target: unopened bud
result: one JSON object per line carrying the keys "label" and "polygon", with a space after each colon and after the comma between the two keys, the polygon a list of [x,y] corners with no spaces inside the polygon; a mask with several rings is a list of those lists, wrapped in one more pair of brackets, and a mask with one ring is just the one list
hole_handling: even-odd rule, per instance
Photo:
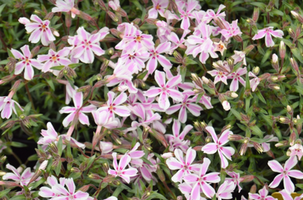
{"label": "unopened bud", "polygon": [[103,178],[101,177],[97,174],[92,173],[87,176],[91,179],[97,180],[101,180]]}
{"label": "unopened bud", "polygon": [[290,36],[293,38],[295,37],[295,34],[293,30],[291,29],[293,28],[289,28],[288,31]]}
{"label": "unopened bud", "polygon": [[228,140],[231,141],[238,141],[243,139],[243,136],[239,135],[231,134],[228,136]]}
{"label": "unopened bud", "polygon": [[257,65],[257,67],[254,67],[252,71],[255,75],[258,75],[260,71],[260,69]]}
{"label": "unopened bud", "polygon": [[299,72],[299,68],[297,63],[295,59],[294,58],[290,58],[290,61],[293,68],[298,74]]}
{"label": "unopened bud", "polygon": [[257,188],[255,184],[251,187],[250,192],[251,193],[256,193],[257,189]]}
{"label": "unopened bud", "polygon": [[230,110],[231,106],[230,108],[230,103],[226,100],[225,99],[222,103],[223,109],[227,111]]}
{"label": "unopened bud", "polygon": [[296,136],[296,135],[295,131],[292,131],[289,138],[289,142],[291,146],[293,146],[295,142]]}
{"label": "unopened bud", "polygon": [[205,139],[206,144],[207,143],[210,143],[212,140],[213,139],[209,136],[208,135]]}
{"label": "unopened bud", "polygon": [[203,131],[203,128],[200,122],[196,121],[195,123],[194,121],[194,125],[195,129],[201,132]]}
{"label": "unopened bud", "polygon": [[79,168],[76,167],[72,167],[71,170],[71,172],[77,173],[81,172]]}
{"label": "unopened bud", "polygon": [[238,96],[238,94],[234,92],[231,92],[230,96],[233,98],[237,98]]}
{"label": "unopened bud", "polygon": [[247,143],[243,143],[241,146],[240,151],[240,155],[242,156],[246,153],[248,144]]}
{"label": "unopened bud", "polygon": [[53,33],[56,37],[60,37],[60,35],[58,31],[56,30],[54,30]]}
{"label": "unopened bud", "polygon": [[285,57],[286,52],[286,48],[284,43],[282,40],[280,43],[279,50],[279,54],[282,59],[286,58]]}
{"label": "unopened bud", "polygon": [[275,76],[271,76],[270,78],[272,82],[276,82],[278,79],[279,78]]}
{"label": "unopened bud", "polygon": [[156,172],[159,178],[162,182],[165,182],[166,179],[164,174],[161,168],[159,167],[158,167]]}
{"label": "unopened bud", "polygon": [[32,57],[34,57],[37,53],[38,55],[39,49],[40,51],[40,46],[38,46],[34,47],[31,51]]}
{"label": "unopened bud", "polygon": [[280,90],[280,87],[278,85],[274,85],[273,88],[273,89],[278,90]]}
{"label": "unopened bud", "polygon": [[178,63],[182,63],[183,58],[182,57],[180,53],[176,51],[175,52],[174,50],[173,55]]}
{"label": "unopened bud", "polygon": [[290,105],[287,105],[287,111],[290,112],[292,111],[292,109]]}
{"label": "unopened bud", "polygon": [[254,180],[255,179],[254,175],[246,175],[241,177],[242,181],[240,182],[249,182]]}
{"label": "unopened bud", "polygon": [[298,20],[302,23],[303,23],[303,17],[296,12],[295,11],[291,11],[291,14]]}
{"label": "unopened bud", "polygon": [[107,13],[114,22],[118,22],[119,19],[118,18],[113,12],[109,11]]}
{"label": "unopened bud", "polygon": [[259,143],[255,142],[253,142],[253,144],[254,148],[259,152],[257,153],[262,153],[264,151],[262,147]]}
{"label": "unopened bud", "polygon": [[162,158],[167,159],[174,156],[173,155],[171,152],[167,152],[169,153],[165,153],[161,155]]}
{"label": "unopened bud", "polygon": [[208,79],[204,76],[202,76],[202,79],[205,84],[208,84],[209,83],[209,79]]}
{"label": "unopened bud", "polygon": [[281,141],[275,144],[276,147],[288,146],[289,144],[290,143],[286,140],[282,140],[284,141]]}
{"label": "unopened bud", "polygon": [[253,17],[252,18],[254,22],[257,22],[259,15],[259,8],[255,7],[253,13]]}
{"label": "unopened bud", "polygon": [[193,81],[198,87],[202,88],[203,87],[203,83],[201,79],[196,75],[198,74],[193,73],[192,72],[191,77]]}

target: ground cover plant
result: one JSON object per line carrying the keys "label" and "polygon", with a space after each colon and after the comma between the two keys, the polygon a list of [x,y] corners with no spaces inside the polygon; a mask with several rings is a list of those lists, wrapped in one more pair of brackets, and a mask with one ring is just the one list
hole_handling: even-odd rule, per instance
{"label": "ground cover plant", "polygon": [[302,140],[303,88],[302,66],[303,40],[302,35],[303,22],[302,1],[249,1],[147,0],[115,1],[91,0],[54,0],[46,1],[12,0],[0,0],[0,126],[1,130],[0,147],[0,198],[16,200],[23,199],[51,199],[55,200],[72,199],[142,200],[157,199],[260,199],[273,200],[278,193],[285,199],[302,199],[303,175],[301,158],[303,154]]}

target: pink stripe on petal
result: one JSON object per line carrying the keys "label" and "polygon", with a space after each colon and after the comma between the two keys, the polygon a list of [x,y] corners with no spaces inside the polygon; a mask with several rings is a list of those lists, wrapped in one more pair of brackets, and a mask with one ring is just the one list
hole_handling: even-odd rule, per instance
{"label": "pink stripe on petal", "polygon": [[200,192],[200,184],[196,183],[193,187],[191,193],[191,198],[192,200],[196,200],[201,199]]}
{"label": "pink stripe on petal", "polygon": [[140,169],[141,173],[145,180],[150,181],[152,177],[151,171],[150,173],[145,167],[141,167]]}
{"label": "pink stripe on petal", "polygon": [[218,151],[221,162],[221,168],[225,169],[228,165],[228,161],[223,155],[221,152],[222,151]]}
{"label": "pink stripe on petal", "polygon": [[124,170],[124,168],[128,165],[131,160],[130,156],[126,155],[124,155],[120,160],[118,170]]}
{"label": "pink stripe on petal", "polygon": [[165,85],[165,73],[157,70],[155,72],[155,79],[157,83],[160,87],[164,87]]}
{"label": "pink stripe on petal", "polygon": [[190,21],[188,17],[185,16],[182,21],[180,26],[183,30],[187,30],[188,29],[190,25]]}
{"label": "pink stripe on petal", "polygon": [[251,39],[255,40],[260,39],[264,37],[266,33],[266,29],[261,29],[263,30],[259,30],[256,35]]}
{"label": "pink stripe on petal", "polygon": [[273,42],[272,37],[270,34],[271,33],[266,33],[265,38],[265,43],[267,47],[271,47],[274,46],[275,43]]}
{"label": "pink stripe on petal", "polygon": [[303,179],[303,173],[301,171],[297,170],[290,170],[289,172],[288,170],[288,175],[294,178],[299,179]]}
{"label": "pink stripe on petal", "polygon": [[90,34],[82,27],[79,27],[77,31],[77,33],[80,37],[81,39],[86,40],[84,39],[88,40],[90,38],[88,38]]}
{"label": "pink stripe on petal", "polygon": [[75,112],[70,113],[67,117],[65,117],[62,123],[64,127],[67,127],[70,123],[71,122],[72,122],[75,116]]}
{"label": "pink stripe on petal", "polygon": [[230,160],[231,160],[231,156],[235,153],[235,150],[231,147],[220,147],[222,148],[221,151],[224,155],[225,156]]}
{"label": "pink stripe on petal", "polygon": [[282,38],[284,34],[282,30],[276,30],[274,31],[270,31],[270,34],[275,37]]}
{"label": "pink stripe on petal", "polygon": [[14,74],[16,75],[20,74],[23,70],[26,64],[22,63],[22,61],[20,62],[18,62],[15,67],[15,71]]}
{"label": "pink stripe on petal", "polygon": [[177,101],[182,102],[183,98],[183,94],[177,90],[173,89],[167,89],[167,92],[170,97]]}
{"label": "pink stripe on petal", "polygon": [[181,123],[185,123],[187,119],[187,114],[186,110],[184,106],[182,106],[179,112],[178,118]]}
{"label": "pink stripe on petal", "polygon": [[207,171],[210,164],[210,160],[208,158],[204,158],[203,161],[203,163],[202,163],[199,175],[201,176],[205,175]]}
{"label": "pink stripe on petal", "polygon": [[279,176],[278,174],[270,184],[269,187],[272,188],[276,188],[280,183],[283,178],[283,174],[279,174]]}
{"label": "pink stripe on petal", "polygon": [[[41,38],[41,33],[43,33],[39,30],[41,29],[36,29],[36,30],[32,32],[28,40],[32,43],[38,43]],[[29,53],[28,55],[30,55]]]}
{"label": "pink stripe on petal", "polygon": [[285,176],[283,182],[285,190],[289,192],[290,193],[294,192],[295,188],[294,185],[289,177],[290,176]]}
{"label": "pink stripe on petal", "polygon": [[20,179],[20,177],[12,173],[7,173],[1,178],[4,180],[11,179],[17,181],[21,180]]}
{"label": "pink stripe on petal", "polygon": [[150,58],[148,62],[146,67],[148,71],[149,74],[152,74],[155,70],[157,66],[157,59],[155,57],[151,57],[153,58]]}
{"label": "pink stripe on petal", "polygon": [[284,170],[280,163],[278,161],[274,160],[270,161],[269,160],[268,164],[271,169],[275,172],[282,173]]}
{"label": "pink stripe on petal", "polygon": [[116,97],[113,103],[116,105],[119,105],[124,103],[127,99],[127,95],[123,92],[121,94]]}
{"label": "pink stripe on petal", "polygon": [[168,81],[166,85],[167,88],[172,88],[180,83],[181,83],[182,79],[181,80],[181,75],[176,75],[178,76],[171,77]]}
{"label": "pink stripe on petal", "polygon": [[130,110],[125,106],[116,106],[114,109],[114,113],[120,116],[125,117],[129,116],[130,114]]}
{"label": "pink stripe on petal", "polygon": [[82,46],[82,45],[79,46],[73,49],[72,54],[75,58],[80,58],[84,52],[85,50]]}
{"label": "pink stripe on petal", "polygon": [[31,20],[39,23],[42,24],[43,22],[37,15],[33,14],[32,14],[30,18]]}
{"label": "pink stripe on petal", "polygon": [[76,108],[80,108],[82,106],[83,102],[83,96],[82,92],[76,92],[76,93],[73,97],[73,102]]}
{"label": "pink stripe on petal", "polygon": [[180,134],[179,138],[182,140],[184,139],[187,134],[193,127],[192,125],[186,125],[183,130]]}
{"label": "pink stripe on petal", "polygon": [[20,48],[24,55],[25,56],[29,58],[31,58],[31,53],[29,49],[29,47],[30,46],[26,45]]}
{"label": "pink stripe on petal", "polygon": [[117,153],[115,152],[112,153],[113,161],[113,165],[115,170],[119,169],[118,168],[117,159]]}
{"label": "pink stripe on petal", "polygon": [[195,116],[200,116],[200,113],[202,109],[199,105],[194,104],[190,103],[191,104],[187,104],[186,106],[189,111]]}
{"label": "pink stripe on petal", "polygon": [[124,180],[125,180],[125,183],[126,181],[129,185],[130,181],[130,177],[128,176],[127,176],[120,174],[122,175],[118,175]]}
{"label": "pink stripe on petal", "polygon": [[135,168],[131,168],[133,167],[126,169],[122,171],[122,174],[128,176],[132,177],[137,175],[138,170]]}
{"label": "pink stripe on petal", "polygon": [[158,104],[159,102],[159,107],[165,109],[163,110],[167,110],[168,109],[170,105],[167,94],[166,92],[161,92],[163,93],[160,93],[159,101]]}
{"label": "pink stripe on petal", "polygon": [[76,199],[79,199],[77,198],[82,199],[89,199],[88,196],[89,198],[89,194],[85,192],[79,191],[78,191],[72,196]]}
{"label": "pink stripe on petal", "polygon": [[144,95],[148,97],[154,97],[160,94],[162,90],[160,88],[154,87],[152,88],[151,88],[147,91],[146,91]]}
{"label": "pink stripe on petal", "polygon": [[56,196],[56,193],[53,192],[53,190],[47,187],[41,187],[39,192],[39,196],[41,196],[45,198],[49,197],[53,197]]}
{"label": "pink stripe on petal", "polygon": [[284,171],[289,171],[291,169],[296,165],[298,161],[297,162],[297,157],[295,156],[291,156],[285,163],[284,169],[286,170]]}
{"label": "pink stripe on petal", "polygon": [[195,160],[196,156],[196,151],[191,148],[190,147],[187,151],[186,156],[186,165],[189,165]]}
{"label": "pink stripe on petal", "polygon": [[174,153],[176,158],[183,164],[185,163],[183,153],[180,149],[175,149]]}
{"label": "pink stripe on petal", "polygon": [[6,105],[3,109],[1,113],[1,118],[2,118],[5,119],[3,118],[9,119],[12,113],[12,109],[11,109],[10,105],[6,104]]}
{"label": "pink stripe on petal", "polygon": [[157,52],[160,53],[166,52],[169,51],[171,43],[169,42],[165,42],[160,44],[159,44],[156,49]]}
{"label": "pink stripe on petal", "polygon": [[69,196],[69,193],[62,185],[58,184],[52,188],[55,193],[64,194],[61,196],[66,195],[64,196]]}
{"label": "pink stripe on petal", "polygon": [[108,172],[108,174],[112,175],[117,176],[117,172],[115,170],[109,169]]}
{"label": "pink stripe on petal", "polygon": [[174,182],[180,182],[181,183],[182,182],[182,178],[184,174],[184,169],[181,169],[170,179]]}
{"label": "pink stripe on petal", "polygon": [[172,129],[173,127],[173,133],[175,137],[179,137],[180,129],[181,125],[179,121],[174,119],[173,125]]}
{"label": "pink stripe on petal", "polygon": [[239,87],[239,85],[238,80],[234,79],[233,79],[230,86],[230,91],[237,91]]}
{"label": "pink stripe on petal", "polygon": [[205,153],[209,154],[213,154],[217,152],[218,148],[217,149],[217,144],[213,143],[210,143],[206,144],[206,145],[202,147],[202,151]]}
{"label": "pink stripe on petal", "polygon": [[158,55],[158,60],[162,67],[167,68],[165,69],[170,69],[172,66],[171,62],[164,56],[162,55]]}
{"label": "pink stripe on petal", "polygon": [[80,58],[81,61],[85,63],[93,63],[94,59],[94,55],[91,49],[85,49],[84,52]]}
{"label": "pink stripe on petal", "polygon": [[91,44],[91,49],[96,55],[100,56],[104,54],[106,52],[104,50],[100,48],[100,46],[93,44],[92,46]]}
{"label": "pink stripe on petal", "polygon": [[197,175],[193,174],[187,174],[187,175],[183,177],[184,181],[190,183],[196,183],[199,179],[199,177]]}
{"label": "pink stripe on petal", "polygon": [[181,104],[177,104],[172,106],[171,106],[166,110],[166,114],[170,115],[176,112],[177,111],[181,108]]}
{"label": "pink stripe on petal", "polygon": [[75,191],[75,186],[74,182],[72,178],[68,178],[66,181],[66,185],[70,193],[74,193]]}
{"label": "pink stripe on petal", "polygon": [[84,114],[81,112],[78,113],[78,118],[81,124],[86,125],[90,125],[89,121],[88,116]]}
{"label": "pink stripe on petal", "polygon": [[228,129],[224,131],[221,135],[218,141],[219,141],[220,145],[222,145],[226,144],[229,140],[228,139],[229,135],[230,135],[234,134]]}
{"label": "pink stripe on petal", "polygon": [[166,163],[169,168],[169,169],[174,170],[182,169],[183,165],[183,164],[179,162],[176,158],[172,157],[170,157],[170,158],[166,160]]}
{"label": "pink stripe on petal", "polygon": [[218,139],[216,134],[214,128],[210,126],[208,126],[205,128],[207,131],[212,137],[215,143],[218,143]]}
{"label": "pink stripe on petal", "polygon": [[209,198],[212,198],[214,196],[215,192],[215,190],[207,183],[205,183],[201,185],[202,190],[205,195]]}
{"label": "pink stripe on petal", "polygon": [[11,49],[11,53],[13,54],[15,58],[19,59],[23,58],[23,55],[18,51],[14,49]]}
{"label": "pink stripe on petal", "polygon": [[26,65],[25,68],[24,74],[24,78],[27,80],[31,80],[32,79],[34,75],[34,71],[31,65]]}

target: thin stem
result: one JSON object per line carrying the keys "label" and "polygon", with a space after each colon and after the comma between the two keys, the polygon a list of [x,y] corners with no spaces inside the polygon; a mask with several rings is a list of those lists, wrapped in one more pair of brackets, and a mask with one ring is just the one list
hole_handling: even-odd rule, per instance
{"label": "thin stem", "polygon": [[27,94],[32,106],[32,109],[35,111],[34,101],[33,100],[28,87],[28,85],[26,82],[25,87]]}

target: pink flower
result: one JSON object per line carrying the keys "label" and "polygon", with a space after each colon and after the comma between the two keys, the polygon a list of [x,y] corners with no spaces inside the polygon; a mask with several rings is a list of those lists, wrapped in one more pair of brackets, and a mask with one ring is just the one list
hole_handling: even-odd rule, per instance
{"label": "pink flower", "polygon": [[15,71],[14,74],[17,75],[19,75],[24,69],[24,77],[26,80],[30,80],[33,79],[34,73],[33,66],[38,69],[41,69],[41,63],[36,60],[37,59],[32,59],[32,55],[29,49],[29,47],[30,46],[26,45],[20,48],[23,54],[22,54],[18,51],[14,49],[11,49],[11,51],[15,58],[22,60],[18,62],[15,67]]}
{"label": "pink flower", "polygon": [[81,28],[78,28],[77,33],[78,35],[73,37],[69,36],[68,43],[74,47],[71,53],[72,57],[77,58],[81,61],[85,63],[93,63],[94,59],[94,55],[95,53],[98,57],[104,54],[106,52],[102,49],[101,49],[99,41],[105,37],[108,34],[109,30],[107,27],[102,28],[98,33],[92,34],[88,33],[83,27],[79,27]]}
{"label": "pink flower", "polygon": [[201,115],[200,114],[201,110],[203,110],[199,105],[195,104],[196,100],[196,98],[188,98],[189,96],[187,95],[183,95],[184,98],[182,102],[178,104],[176,104],[170,107],[166,110],[166,113],[170,115],[174,113],[179,110],[178,120],[183,123],[185,123],[187,120],[187,110],[192,114],[197,117]]}
{"label": "pink flower", "polygon": [[60,184],[54,176],[50,176],[47,180],[48,184],[52,187],[50,188],[45,186],[40,188],[39,194],[41,197],[54,199],[59,200],[63,199],[86,200],[92,200],[95,198],[90,197],[88,193],[80,191],[75,192],[76,188],[75,184],[72,177],[67,179],[65,178],[60,178]]}
{"label": "pink flower", "polygon": [[275,44],[272,39],[272,36],[280,38],[284,38],[283,37],[284,34],[282,30],[275,30],[274,32],[273,27],[267,27],[269,28],[265,28],[261,30],[258,30],[257,34],[251,39],[256,40],[263,38],[265,35],[265,43],[267,47],[271,47]]}
{"label": "pink flower", "polygon": [[235,53],[231,58],[234,60],[234,64],[236,64],[241,61],[243,61],[243,65],[247,65],[246,61],[245,52],[243,51],[238,51],[234,50],[234,54]]}
{"label": "pink flower", "polygon": [[180,27],[184,30],[188,30],[190,26],[190,22],[189,18],[194,18],[194,15],[192,14],[193,10],[199,7],[199,2],[196,0],[188,0],[188,1],[185,6],[186,7],[186,11],[184,11],[179,5],[178,7],[180,14],[180,16],[182,20]]}
{"label": "pink flower", "polygon": [[223,199],[232,199],[233,195],[232,197],[232,192],[233,192],[236,186],[233,182],[224,181],[224,183],[220,185],[220,186],[216,194],[216,199],[220,200]]}
{"label": "pink flower", "polygon": [[13,180],[22,186],[27,186],[27,185],[32,177],[33,177],[34,173],[31,172],[30,168],[26,168],[21,175],[17,169],[13,166],[9,164],[7,164],[6,167],[8,169],[14,172],[12,173],[7,173],[1,178],[4,180],[11,179]]}
{"label": "pink flower", "polygon": [[139,148],[140,144],[138,141],[135,145],[130,151],[129,151],[125,153],[131,157],[131,161],[130,163],[135,166],[137,166],[142,167],[143,163],[143,160],[141,158],[145,155],[144,151],[140,150],[136,150]]}
{"label": "pink flower", "polygon": [[290,155],[288,156],[298,156],[298,158],[300,161],[303,155],[303,148],[302,144],[295,144],[289,148],[290,152]]}
{"label": "pink flower", "polygon": [[175,182],[180,182],[181,184],[184,175],[190,174],[191,172],[196,171],[198,172],[200,170],[198,166],[197,168],[197,165],[192,165],[192,162],[195,160],[196,156],[196,151],[191,148],[189,148],[186,153],[186,157],[184,160],[183,152],[179,149],[175,149],[174,153],[175,157],[171,157],[165,161],[170,170],[180,170],[172,177],[172,181]]}
{"label": "pink flower", "polygon": [[148,14],[148,18],[150,18],[154,19],[158,18],[158,12],[163,18],[164,16],[164,14],[167,8],[169,1],[167,0],[152,0],[153,4],[153,7],[149,10]]}
{"label": "pink flower", "polygon": [[[46,149],[47,146],[54,142],[56,144],[60,137],[61,137],[63,142],[66,138],[66,140],[70,141],[70,143],[74,145],[83,149],[85,148],[85,145],[79,142],[73,138],[71,137],[67,137],[67,135],[66,134],[58,135],[58,134],[55,130],[51,122],[48,122],[47,125],[47,130],[41,130],[41,135],[44,137],[41,137],[37,143],[38,144],[43,145],[42,149]],[[65,145],[64,146],[65,148]]]}
{"label": "pink flower", "polygon": [[65,113],[71,113],[63,120],[62,124],[63,122],[64,127],[67,127],[70,123],[76,119],[77,122],[79,120],[81,124],[89,125],[89,121],[88,116],[83,113],[89,113],[95,110],[97,108],[93,105],[86,106],[84,107],[82,106],[83,102],[83,96],[82,92],[78,92],[73,96],[73,100],[75,107],[73,107],[67,106],[62,108],[59,112],[60,114]]}
{"label": "pink flower", "polygon": [[110,114],[108,115],[111,119],[112,116],[114,118],[116,114],[123,117],[126,117],[130,115],[130,110],[125,106],[121,106],[127,99],[127,95],[124,93],[120,93],[115,99],[116,94],[113,92],[111,91],[107,93],[108,98],[107,105],[107,106],[100,107],[98,110],[100,112],[104,110],[108,112]]}
{"label": "pink flower", "polygon": [[250,199],[263,200],[274,200],[276,199],[271,196],[267,196],[268,194],[268,189],[267,191],[266,186],[263,187],[263,188],[259,190],[259,194],[255,194],[249,193],[249,197]]}
{"label": "pink flower", "polygon": [[206,173],[211,162],[208,158],[203,158],[203,163],[200,168],[199,174],[188,174],[184,176],[184,181],[187,183],[193,184],[192,190],[191,193],[191,200],[198,199],[200,196],[201,190],[208,198],[212,198],[214,196],[215,192],[214,188],[208,183],[218,183],[220,180],[219,174],[221,173],[215,172],[214,172],[207,174]]}
{"label": "pink flower", "polygon": [[181,75],[178,75],[171,78],[166,83],[165,78],[165,73],[160,71],[156,70],[155,75],[155,79],[157,83],[160,87],[153,87],[149,89],[149,90],[145,92],[145,96],[152,97],[154,97],[160,94],[159,101],[159,107],[165,110],[167,110],[169,108],[170,104],[168,98],[169,96],[178,101],[182,101],[182,93],[175,89],[174,88],[177,84],[181,83]]}
{"label": "pink flower", "polygon": [[241,178],[239,173],[238,173],[227,171],[227,174],[231,177],[233,178],[226,178],[225,180],[229,183],[233,183],[238,186],[238,191],[240,192],[242,189],[240,185],[240,183],[243,179]]}
{"label": "pink flower", "polygon": [[207,18],[207,22],[210,22],[213,18],[214,20],[218,18],[224,19],[226,15],[225,12],[220,13],[222,9],[223,9],[227,6],[221,4],[218,9],[216,14],[212,9],[208,9],[206,12],[206,16],[205,17]]}
{"label": "pink flower", "polygon": [[169,150],[172,151],[178,148],[182,150],[184,153],[187,150],[189,145],[190,145],[190,141],[188,140],[184,140],[186,135],[188,134],[188,132],[194,127],[191,125],[186,125],[181,133],[180,134],[181,128],[181,124],[178,120],[174,120],[173,126],[172,127],[173,135],[167,134],[165,136],[167,139],[170,145]]}
{"label": "pink flower", "polygon": [[110,117],[110,113],[105,110],[103,110],[99,108],[99,109],[92,111],[92,113],[94,120],[97,125],[102,127],[102,126],[108,129],[113,129],[118,127],[120,123],[118,119]]}
{"label": "pink flower", "polygon": [[253,92],[254,91],[255,91],[260,82],[261,79],[254,74],[255,73],[249,72],[249,77],[253,77],[254,78],[250,79],[250,86]]}
{"label": "pink flower", "polygon": [[235,20],[231,23],[233,24],[229,24],[227,21],[225,24],[226,29],[222,29],[221,32],[221,33],[225,38],[227,40],[232,37],[237,35],[241,35],[243,33],[240,30],[240,29],[237,24],[238,20]]}
{"label": "pink flower", "polygon": [[289,193],[294,192],[295,188],[290,178],[291,177],[298,179],[303,179],[303,174],[301,171],[297,170],[289,170],[292,168],[296,165],[298,161],[296,156],[293,156],[288,159],[283,168],[282,166],[278,161],[274,160],[268,162],[269,167],[275,172],[281,173],[280,174],[276,176],[272,182],[270,183],[269,187],[274,188],[275,188],[279,185],[283,178],[284,189]]}
{"label": "pink flower", "polygon": [[119,176],[120,177],[128,183],[130,183],[130,177],[133,177],[137,175],[138,170],[134,168],[130,167],[127,169],[124,168],[129,164],[130,160],[131,162],[131,157],[128,155],[123,155],[120,160],[119,164],[118,166],[117,159],[117,153],[115,152],[112,153],[113,159],[113,164],[114,170],[110,169],[108,170],[108,174],[114,175],[115,177]]}
{"label": "pink flower", "polygon": [[159,54],[162,53],[169,51],[171,43],[169,42],[165,42],[163,43],[162,43],[152,50],[149,51],[150,55],[149,56],[149,60],[146,67],[150,75],[151,74],[155,71],[156,67],[157,69],[158,61],[162,67],[168,69],[170,69],[172,66],[171,62],[164,56]]}
{"label": "pink flower", "polygon": [[241,76],[246,75],[247,71],[246,67],[243,68],[239,68],[234,72],[230,73],[228,76],[229,79],[233,79],[232,80],[230,87],[230,91],[237,91],[239,87],[239,81],[244,87],[246,83],[244,80]]}
{"label": "pink flower", "polygon": [[228,137],[233,134],[229,129],[225,130],[221,135],[219,139],[218,138],[213,127],[209,126],[208,126],[204,129],[206,129],[213,139],[214,143],[209,143],[202,147],[202,151],[205,153],[209,154],[213,154],[217,152],[217,150],[221,160],[221,166],[222,168],[226,168],[228,166],[228,162],[227,159],[231,160],[231,156],[235,153],[235,150],[231,147],[223,147],[228,141]]}
{"label": "pink flower", "polygon": [[118,11],[118,10],[120,7],[120,1],[118,0],[113,0],[108,2],[108,6],[112,8],[114,11]]}
{"label": "pink flower", "polygon": [[1,118],[4,119],[9,119],[11,117],[12,113],[12,110],[17,116],[16,108],[15,110],[15,105],[17,105],[20,109],[20,110],[24,111],[23,110],[20,105],[16,101],[12,100],[10,96],[6,96],[8,97],[0,97],[0,111],[2,111],[1,114]]}
{"label": "pink flower", "polygon": [[67,58],[65,58],[69,55],[70,51],[70,48],[64,47],[64,48],[57,52],[56,52],[51,49],[49,50],[48,55],[38,55],[38,56],[37,60],[42,63],[43,62],[45,62],[42,67],[42,72],[54,71],[50,69],[52,68],[51,67],[62,65],[66,66],[73,63]]}
{"label": "pink flower", "polygon": [[138,49],[138,50],[135,51],[131,50],[127,51],[126,49],[122,54],[118,61],[117,67],[123,66],[123,68],[127,68],[131,73],[131,74],[136,73],[136,74],[140,72],[145,66],[144,62],[148,60],[149,55],[147,51],[143,51]]}
{"label": "pink flower", "polygon": [[31,15],[30,19],[34,22],[32,22],[24,17],[19,18],[19,22],[25,25],[25,28],[28,33],[32,33],[31,34],[29,38],[29,41],[33,43],[38,43],[38,42],[41,38],[41,42],[44,46],[48,46],[52,41],[55,41],[55,38],[49,27],[50,21],[48,20],[43,21],[36,15]]}

